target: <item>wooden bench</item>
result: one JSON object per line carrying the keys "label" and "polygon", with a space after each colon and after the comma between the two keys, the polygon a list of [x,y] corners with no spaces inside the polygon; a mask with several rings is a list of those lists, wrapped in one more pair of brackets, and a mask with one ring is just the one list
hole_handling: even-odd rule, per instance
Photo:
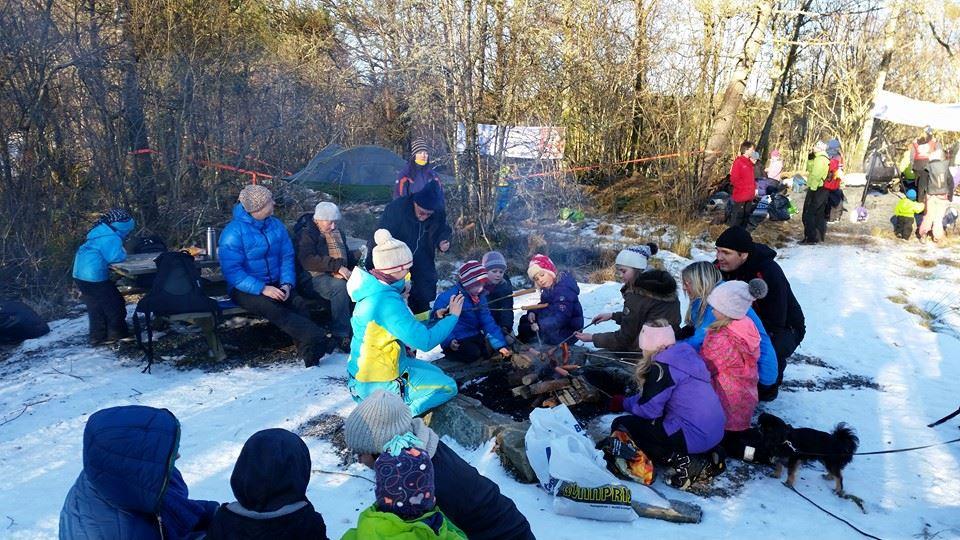
{"label": "wooden bench", "polygon": [[[201,330],[208,344],[208,354],[217,361],[225,360],[226,354],[222,342],[217,331],[217,322],[212,313],[208,312],[195,312],[191,313],[184,313],[160,317],[169,321],[175,321],[184,322],[198,326]],[[236,306],[225,308],[221,310],[221,318],[225,318],[250,313],[242,307]]]}

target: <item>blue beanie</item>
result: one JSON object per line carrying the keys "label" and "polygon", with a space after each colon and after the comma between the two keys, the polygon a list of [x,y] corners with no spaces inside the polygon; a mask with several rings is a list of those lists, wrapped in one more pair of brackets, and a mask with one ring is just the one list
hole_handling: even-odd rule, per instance
{"label": "blue beanie", "polygon": [[916,201],[917,197],[917,192],[913,189],[908,189],[906,193],[906,196],[909,200]]}
{"label": "blue beanie", "polygon": [[419,206],[425,210],[431,211],[435,211],[443,209],[445,205],[443,195],[440,189],[439,183],[435,181],[429,181],[425,187],[413,195],[413,201]]}

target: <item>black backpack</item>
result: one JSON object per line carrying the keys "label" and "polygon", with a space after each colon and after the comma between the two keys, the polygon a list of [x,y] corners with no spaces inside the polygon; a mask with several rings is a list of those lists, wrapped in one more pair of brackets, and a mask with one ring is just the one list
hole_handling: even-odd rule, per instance
{"label": "black backpack", "polygon": [[[217,301],[205,295],[200,285],[200,273],[192,257],[187,252],[163,252],[154,260],[158,269],[151,290],[138,302],[133,319],[135,332],[140,346],[145,352],[148,363],[143,372],[149,374],[153,359],[151,315],[170,315],[197,312],[211,312],[216,323],[219,317],[220,309]],[[139,314],[143,314],[148,337],[146,347],[142,344]]]}

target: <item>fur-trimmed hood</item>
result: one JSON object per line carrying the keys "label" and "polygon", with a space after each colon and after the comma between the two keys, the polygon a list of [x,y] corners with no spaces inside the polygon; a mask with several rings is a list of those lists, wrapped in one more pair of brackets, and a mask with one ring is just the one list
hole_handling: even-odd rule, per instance
{"label": "fur-trimmed hood", "polygon": [[658,300],[669,302],[678,300],[677,289],[677,283],[673,276],[667,271],[653,269],[647,270],[640,274],[632,284],[623,286],[621,291],[625,293],[633,293],[649,297]]}

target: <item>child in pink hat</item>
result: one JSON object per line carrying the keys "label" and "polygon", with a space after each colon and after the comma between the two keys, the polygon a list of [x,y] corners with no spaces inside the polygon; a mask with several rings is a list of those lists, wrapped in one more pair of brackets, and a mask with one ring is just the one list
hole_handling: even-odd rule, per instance
{"label": "child in pink hat", "polygon": [[518,328],[518,339],[524,343],[540,343],[551,346],[563,344],[572,344],[576,342],[575,332],[582,330],[584,325],[583,312],[579,299],[579,288],[575,279],[570,273],[559,271],[553,261],[546,255],[539,254],[532,257],[528,267],[528,275],[540,292],[540,304],[547,304],[544,308],[530,312],[521,318]]}

